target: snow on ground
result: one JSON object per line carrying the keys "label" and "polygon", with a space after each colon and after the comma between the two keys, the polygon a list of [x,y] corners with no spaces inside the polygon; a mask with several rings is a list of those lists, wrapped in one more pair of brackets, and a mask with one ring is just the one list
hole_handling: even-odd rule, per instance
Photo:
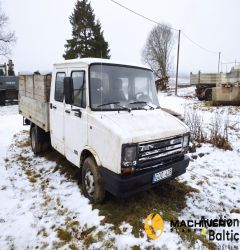
{"label": "snow on ground", "polygon": [[[178,78],[178,85],[190,85],[190,78],[188,77],[182,77]],[[169,83],[170,87],[174,87],[176,83],[176,79],[175,77],[171,77],[169,80]]]}
{"label": "snow on ground", "polygon": [[[216,113],[221,115],[221,122],[224,122],[227,118],[231,127],[229,134],[229,139],[233,149],[232,151],[226,151],[217,148],[209,144],[204,144],[194,153],[189,153],[190,158],[194,155],[198,158],[190,162],[187,173],[183,175],[178,179],[181,181],[185,181],[193,187],[199,190],[199,192],[188,198],[187,206],[182,212],[181,219],[199,219],[203,216],[210,219],[226,218],[233,219],[240,219],[240,194],[239,190],[240,176],[240,111],[239,107],[233,107],[229,106],[221,107],[209,107],[195,98],[189,98],[189,91],[193,93],[193,87],[188,87],[190,88],[179,89],[178,93],[178,97],[164,93],[159,93],[159,99],[162,106],[173,110],[183,115],[185,110],[194,107],[203,119],[203,126],[206,133],[210,129],[210,125]],[[240,234],[240,227],[234,229],[233,231]],[[229,241],[222,241],[220,243],[225,244],[225,248],[229,243]],[[231,246],[240,247],[240,242],[234,244]],[[220,242],[215,241],[216,245]]]}
{"label": "snow on ground", "polygon": [[[239,191],[240,175],[239,163],[240,161],[240,154],[236,151],[226,151],[214,148],[213,146],[206,144],[199,148],[195,154],[200,155],[202,152],[204,155],[191,163],[186,174],[180,177],[180,181],[185,181],[200,192],[194,193],[193,196],[188,198],[187,207],[182,212],[181,219],[199,219],[203,216],[207,219],[219,219],[220,217],[234,220],[235,219],[240,219],[240,195]],[[236,228],[229,228],[229,231],[233,229],[235,233],[240,234],[240,227]],[[235,208],[238,209],[238,213],[233,212]],[[226,244],[230,242],[224,241],[220,242]],[[216,229],[217,233],[221,231],[220,229]],[[232,245],[238,245],[236,242]],[[216,240],[215,243],[219,243]],[[208,229],[213,229],[212,227]]]}
{"label": "snow on ground", "polygon": [[[144,250],[147,246],[151,249],[158,247],[165,249],[189,249],[189,242],[185,241],[176,233],[170,231],[170,223],[165,221],[164,234],[157,240],[148,240],[142,226],[143,236],[138,238],[133,235],[133,226],[123,221],[118,232],[114,231],[112,224],[105,222],[105,218],[100,215],[101,210],[93,208],[87,199],[83,196],[76,180],[62,173],[66,162],[58,161],[59,155],[55,153],[50,153],[50,159],[46,156],[38,157],[34,156],[30,149],[29,142],[28,128],[22,126],[22,118],[18,113],[18,106],[0,107],[0,249],[56,249],[81,249],[85,248],[94,249],[129,249],[135,245]],[[186,108],[195,107],[204,116],[204,126],[209,130],[209,125],[216,112],[228,116],[233,128],[230,132],[230,140],[233,147],[233,151],[225,151],[216,148],[209,144],[204,144],[194,153],[189,154],[190,158],[195,154],[196,160],[192,159],[186,173],[179,178],[180,183],[186,182],[198,191],[187,197],[187,204],[178,217],[182,219],[198,219],[202,217],[213,219],[222,216],[233,219],[240,218],[239,210],[240,206],[240,195],[239,191],[240,175],[239,163],[240,159],[239,109],[235,107],[228,107],[214,108],[206,106],[194,98],[194,87],[178,89],[178,98],[173,94],[159,93],[160,106],[171,109],[182,114]],[[202,242],[199,239],[191,249],[204,249]],[[78,170],[68,164],[74,176],[78,174]],[[233,229],[240,233],[238,228]]]}
{"label": "snow on ground", "polygon": [[[11,249],[67,249],[72,248],[81,249],[86,248],[86,241],[89,233],[93,231],[93,235],[97,241],[87,246],[90,249],[106,249],[110,248],[125,249],[138,245],[142,249],[149,247],[167,247],[172,249],[181,246],[187,250],[187,244],[175,233],[169,233],[169,223],[165,223],[165,230],[160,240],[149,242],[146,235],[141,238],[137,238],[132,235],[132,227],[123,221],[121,228],[130,228],[120,234],[116,234],[112,229],[113,225],[106,223],[100,223],[104,218],[99,215],[99,210],[93,208],[89,201],[82,194],[77,183],[66,176],[61,174],[61,166],[54,160],[48,160],[44,157],[37,157],[33,155],[29,145],[29,132],[26,128],[22,126],[22,117],[16,113],[18,112],[16,105],[0,108],[0,138],[1,142],[0,161],[0,250]],[[98,239],[100,232],[102,237]],[[77,173],[77,169],[73,170]]]}
{"label": "snow on ground", "polygon": [[[21,146],[22,142],[28,140],[28,132],[21,132],[16,135],[14,143],[10,146],[5,165],[7,173],[5,175],[10,182],[8,186],[1,187],[7,191],[13,189],[14,193],[9,197],[3,196],[1,200],[3,206],[0,210],[2,214],[1,216],[5,221],[0,226],[1,233],[0,238],[3,244],[1,249],[7,249],[12,245],[17,249],[24,249],[28,246],[32,249],[38,246],[51,249],[54,244],[57,240],[55,230],[75,221],[81,221],[80,229],[88,228],[99,225],[102,218],[98,214],[98,210],[93,210],[87,199],[79,192],[78,186],[73,183],[69,182],[58,173],[60,172],[55,171],[56,163],[49,161],[42,157],[34,157],[29,146],[25,147]],[[16,201],[9,208],[8,199]],[[44,234],[43,240],[40,234]]]}
{"label": "snow on ground", "polygon": [[174,93],[174,89],[171,90],[171,92],[165,93],[159,93],[159,102],[161,107],[165,108],[169,108],[181,114],[184,114],[184,111],[187,106],[192,105],[195,103],[197,103],[197,100],[193,99],[194,93],[194,87],[189,87],[185,88],[179,88],[178,91],[178,95],[179,97],[186,96],[189,98],[176,98],[175,94]]}

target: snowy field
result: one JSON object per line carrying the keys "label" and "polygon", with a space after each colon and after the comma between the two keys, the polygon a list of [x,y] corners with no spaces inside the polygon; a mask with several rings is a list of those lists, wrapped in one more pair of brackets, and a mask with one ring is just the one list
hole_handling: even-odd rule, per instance
{"label": "snowy field", "polygon": [[[81,194],[81,186],[78,182],[79,171],[54,151],[45,154],[39,157],[34,156],[30,149],[29,138],[29,128],[22,125],[22,118],[18,113],[18,106],[0,107],[0,250],[11,249],[147,249],[213,249],[219,247],[229,246],[233,249],[240,249],[240,243],[223,241],[209,244],[206,237],[197,232],[189,236],[181,233],[171,232],[169,220],[173,217],[179,219],[200,219],[202,215],[209,219],[216,219],[221,216],[232,219],[240,219],[240,194],[239,190],[240,178],[240,109],[236,107],[227,107],[213,108],[201,103],[194,98],[194,88],[179,88],[178,97],[165,93],[159,93],[160,105],[183,114],[186,108],[194,107],[200,112],[204,119],[204,128],[207,132],[211,122],[216,112],[229,117],[231,128],[229,136],[233,151],[224,151],[206,143],[202,144],[195,153],[189,153],[191,161],[186,173],[176,181],[143,193],[132,198],[121,200],[109,195],[104,205],[92,206],[86,198]],[[160,213],[164,220],[164,233],[158,240],[149,240],[144,231],[144,219],[153,211]],[[239,228],[233,228],[234,232],[240,233]]]}
{"label": "snowy field", "polygon": [[[179,77],[178,80],[178,85],[190,85],[190,78],[188,77]],[[169,84],[170,88],[176,87],[175,86],[176,82],[176,78],[175,77],[171,77],[169,80]]]}

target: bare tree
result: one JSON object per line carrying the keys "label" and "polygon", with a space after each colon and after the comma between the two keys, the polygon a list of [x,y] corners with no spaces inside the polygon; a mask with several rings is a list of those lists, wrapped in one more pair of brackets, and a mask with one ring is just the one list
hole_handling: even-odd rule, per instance
{"label": "bare tree", "polygon": [[1,5],[0,6],[0,56],[5,56],[9,55],[11,51],[11,47],[12,45],[16,40],[15,33],[11,31],[9,31],[8,26],[8,18],[2,10]]}
{"label": "bare tree", "polygon": [[148,37],[142,53],[142,55],[144,62],[148,64],[150,66],[154,73],[156,77],[161,79],[164,78],[168,77],[170,72],[169,72],[171,68],[171,53],[174,43],[173,34],[171,29],[170,26],[166,25],[156,25],[151,31]]}

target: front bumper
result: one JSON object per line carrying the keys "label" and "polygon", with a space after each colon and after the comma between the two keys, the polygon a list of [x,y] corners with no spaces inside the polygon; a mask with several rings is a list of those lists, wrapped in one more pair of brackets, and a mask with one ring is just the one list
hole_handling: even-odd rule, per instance
{"label": "front bumper", "polygon": [[[165,166],[164,167],[156,168],[152,170],[144,171],[137,172],[126,176],[123,176],[119,174],[114,173],[106,168],[101,167],[101,173],[104,183],[105,190],[106,190],[116,196],[122,198],[127,197],[136,193],[142,191],[149,189],[155,186],[164,181],[168,180],[173,179],[185,173],[187,168],[189,164],[189,157],[184,155],[184,159]],[[152,178],[153,174],[170,168],[172,168],[172,176],[154,184],[152,184]]]}

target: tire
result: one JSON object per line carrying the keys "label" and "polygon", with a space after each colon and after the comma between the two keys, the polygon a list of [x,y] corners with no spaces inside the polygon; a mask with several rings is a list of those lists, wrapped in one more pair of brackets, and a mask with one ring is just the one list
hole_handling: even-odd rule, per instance
{"label": "tire", "polygon": [[41,153],[42,151],[42,145],[40,141],[40,133],[38,131],[38,127],[36,126],[32,126],[30,132],[31,142],[31,146],[32,150],[36,155]]}
{"label": "tire", "polygon": [[50,138],[49,133],[47,133],[37,126],[36,125],[32,125],[30,131],[31,143],[32,151],[37,155],[46,151],[50,148]]}
{"label": "tire", "polygon": [[98,204],[102,203],[104,201],[105,195],[105,191],[103,183],[103,180],[98,167],[93,157],[88,157],[84,162],[82,172],[82,182],[83,192],[86,197],[92,202],[90,203]]}
{"label": "tire", "polygon": [[205,95],[205,100],[210,101],[212,100],[212,89],[208,88],[207,90],[206,88]]}
{"label": "tire", "polygon": [[198,100],[203,101],[204,99],[205,98],[201,96],[197,96],[198,98]]}

